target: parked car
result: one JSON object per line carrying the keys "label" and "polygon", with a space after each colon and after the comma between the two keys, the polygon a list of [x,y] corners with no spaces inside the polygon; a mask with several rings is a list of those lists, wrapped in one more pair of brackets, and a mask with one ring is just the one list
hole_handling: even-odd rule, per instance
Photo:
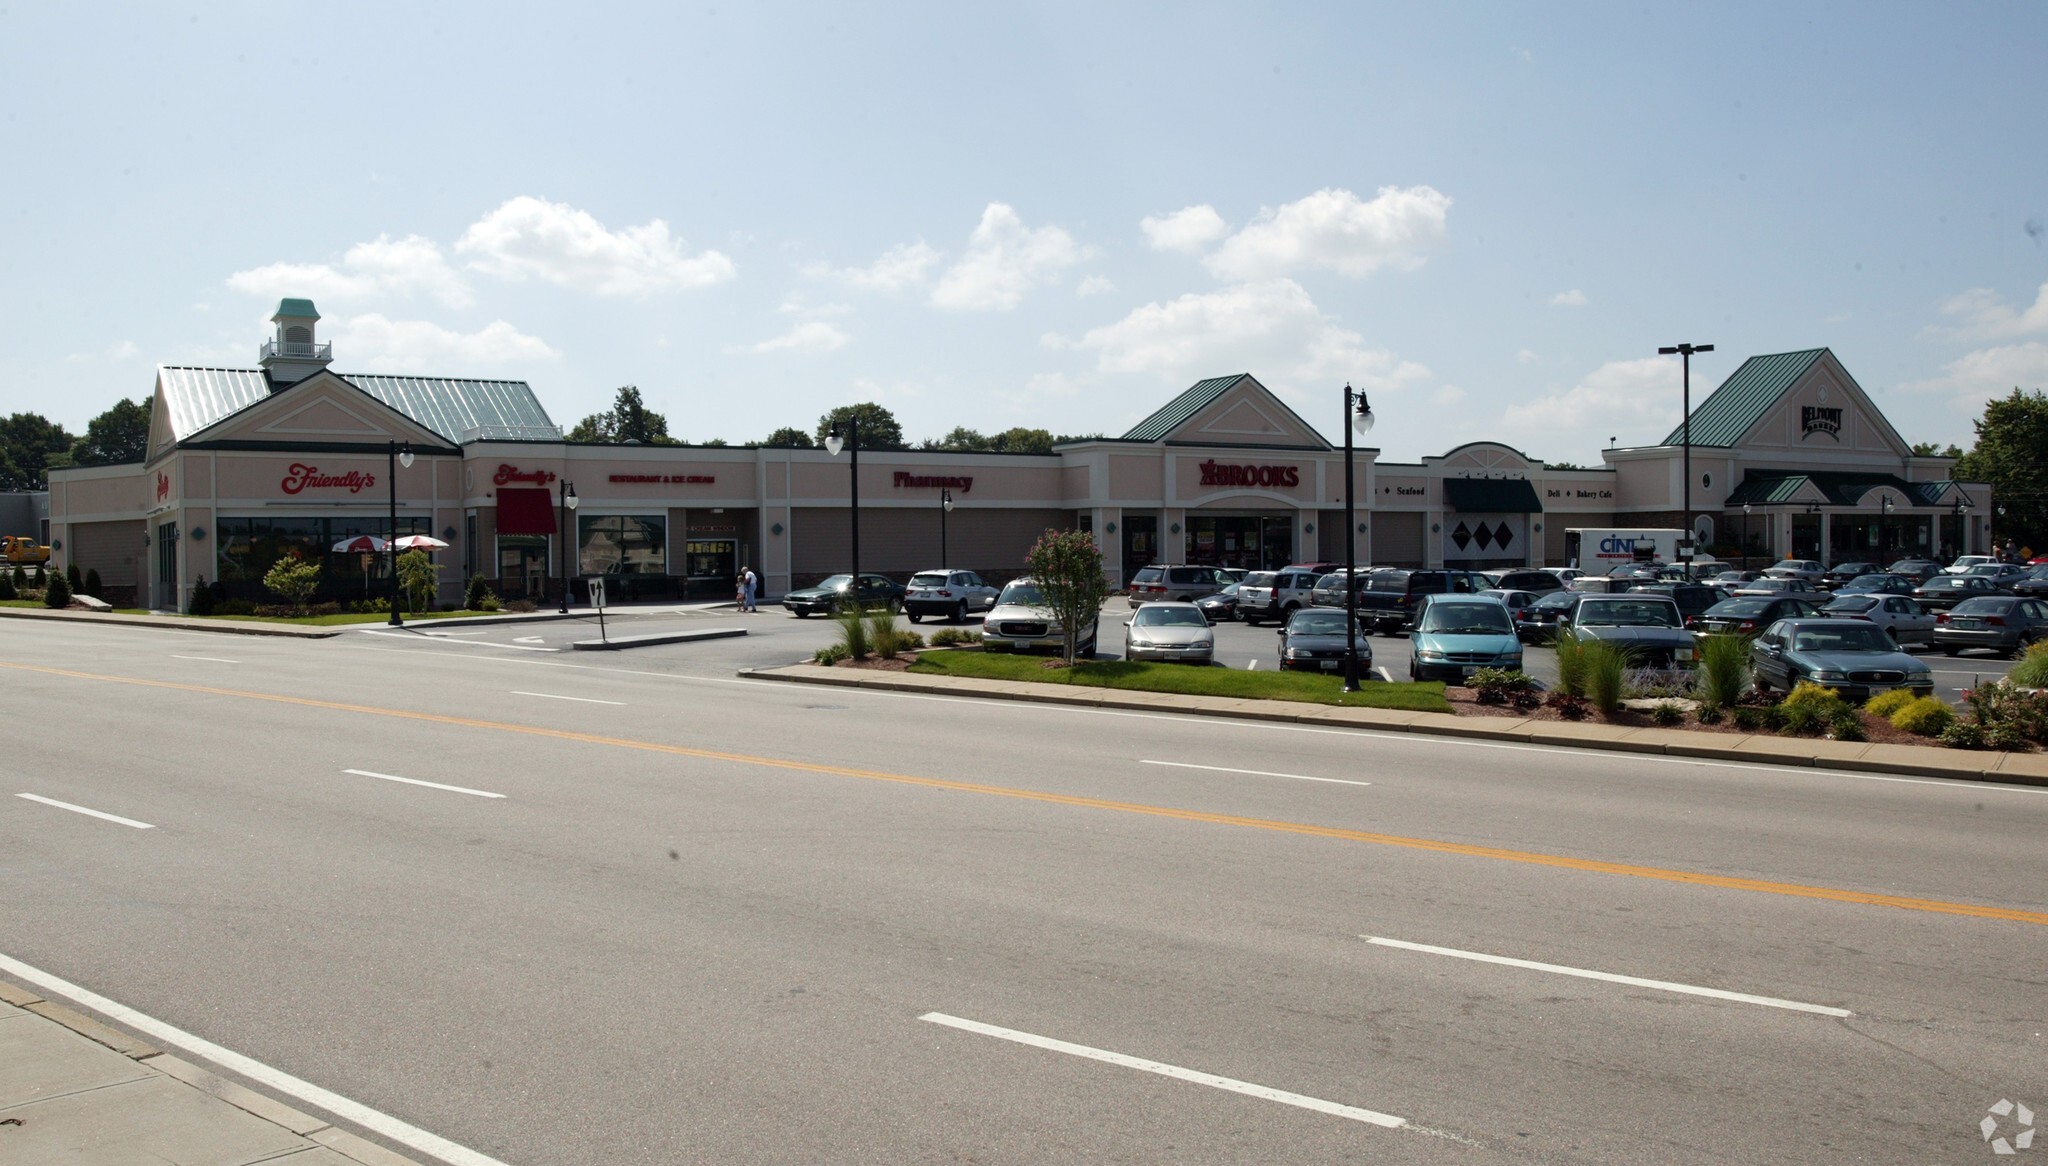
{"label": "parked car", "polygon": [[2007,589],[2017,595],[2033,598],[2048,597],[2048,566],[2031,567],[2028,574],[2007,584]]}
{"label": "parked car", "polygon": [[1221,576],[1218,568],[1212,566],[1148,565],[1139,569],[1134,575],[1128,589],[1128,604],[1134,609],[1153,602],[1191,602],[1197,598],[1216,593],[1228,582]]}
{"label": "parked car", "polygon": [[1593,576],[1586,575],[1573,580],[1567,585],[1569,591],[1576,593],[1605,594],[1625,592],[1640,582],[1632,576],[1626,577]]}
{"label": "parked car", "polygon": [[1669,597],[1679,608],[1684,626],[1688,628],[1695,627],[1699,619],[1708,609],[1730,597],[1727,593],[1707,585],[1673,582],[1659,582],[1647,584],[1640,584],[1630,589],[1630,593],[1660,594]]}
{"label": "parked car", "polygon": [[[996,603],[984,619],[982,646],[985,651],[1064,650],[1064,629],[1055,617],[1038,585],[1027,576],[1012,581],[1001,590]],[[1091,619],[1082,631],[1076,653],[1089,658],[1096,654],[1098,634],[1096,620]]]}
{"label": "parked car", "polygon": [[1779,562],[1764,570],[1764,577],[1778,579],[1798,579],[1817,587],[1825,572],[1819,561],[1809,560],[1786,559]]}
{"label": "parked car", "polygon": [[1836,590],[1837,595],[1865,594],[1887,594],[1910,595],[1917,586],[1919,581],[1909,576],[1889,573],[1871,573],[1858,576]]}
{"label": "parked car", "polygon": [[1749,635],[1781,619],[1817,616],[1820,610],[1818,602],[1813,599],[1793,597],[1754,597],[1736,596],[1712,607],[1701,616],[1697,630],[1703,633]]}
{"label": "parked car", "polygon": [[[1412,625],[1416,611],[1428,596],[1439,594],[1475,595],[1486,588],[1484,578],[1471,570],[1418,570],[1379,568],[1371,571],[1358,588],[1356,605],[1360,616],[1383,634],[1398,634]],[[1336,588],[1336,606],[1344,606],[1342,586]]]}
{"label": "parked car", "polygon": [[1991,556],[1983,555],[1962,555],[1953,560],[1951,564],[1941,569],[1943,574],[1964,574],[1972,567],[1984,564],[1995,563],[1997,560]]}
{"label": "parked car", "polygon": [[[1311,606],[1313,593],[1320,577],[1304,568],[1289,567],[1274,573],[1257,573],[1239,586],[1238,613],[1249,625],[1255,626],[1268,621],[1284,621],[1293,610]],[[1249,580],[1268,577],[1270,582],[1255,585]]]}
{"label": "parked car", "polygon": [[1244,568],[1220,567],[1217,569],[1220,575],[1229,581],[1235,583],[1241,583],[1246,576],[1250,573],[1250,569]]}
{"label": "parked car", "polygon": [[1916,558],[1903,558],[1884,568],[1887,573],[1903,576],[1912,580],[1916,585],[1944,572],[1942,565],[1931,560]]}
{"label": "parked car", "polygon": [[1820,580],[1820,587],[1829,590],[1833,590],[1863,575],[1879,572],[1879,565],[1871,562],[1856,561],[1854,562],[1838,563],[1824,572]]}
{"label": "parked car", "polygon": [[903,608],[910,622],[918,623],[927,615],[946,617],[955,622],[965,622],[973,612],[985,612],[995,606],[1000,591],[970,570],[935,569],[914,573],[905,591]]}
{"label": "parked car", "polygon": [[1913,591],[1913,598],[1925,607],[1941,610],[1949,609],[1966,600],[1981,596],[2004,594],[1988,580],[1976,576],[1944,574],[1928,580]]}
{"label": "parked car", "polygon": [[1947,655],[1954,656],[1967,649],[1989,649],[2002,658],[2010,658],[2048,635],[2048,604],[2041,600],[2011,596],[1987,596],[1967,599],[1937,615],[1932,637],[1933,643]]}
{"label": "parked car", "polygon": [[1714,584],[1730,588],[1738,587],[1746,583],[1762,578],[1762,572],[1758,570],[1728,570],[1720,573],[1710,581]]}
{"label": "parked car", "polygon": [[1876,593],[1840,594],[1821,608],[1823,617],[1863,619],[1885,629],[1894,642],[1902,646],[1917,643],[1931,646],[1936,617],[1923,609],[1912,599],[1903,595]]}
{"label": "parked car", "polygon": [[1606,571],[1607,578],[1636,581],[1654,581],[1662,576],[1663,572],[1670,569],[1668,565],[1660,561],[1621,563]]}
{"label": "parked car", "polygon": [[1133,613],[1126,623],[1124,654],[1126,660],[1177,661],[1208,664],[1213,661],[1215,644],[1213,629],[1199,608],[1191,602],[1159,601],[1148,603]]}
{"label": "parked car", "polygon": [[1666,671],[1692,669],[1698,656],[1695,636],[1685,628],[1677,604],[1665,596],[1639,592],[1616,595],[1582,595],[1567,617],[1574,636],[1612,642],[1628,651],[1635,666]]}
{"label": "parked car", "polygon": [[1988,563],[1974,566],[1962,574],[1969,577],[1979,577],[1987,579],[2000,588],[2008,590],[2021,579],[2028,577],[2032,569],[2025,565],[2010,563]]}
{"label": "parked car", "polygon": [[[785,594],[782,605],[800,618],[805,618],[813,614],[831,614],[854,602],[856,595],[852,587],[852,575],[840,574],[828,577],[813,587],[794,590]],[[862,573],[857,596],[858,602],[864,608],[885,607],[892,612],[900,609],[906,588],[882,575]]]}
{"label": "parked car", "polygon": [[1586,572],[1576,567],[1545,567],[1540,569],[1545,573],[1553,576],[1561,586],[1568,586],[1574,580],[1586,574]]}
{"label": "parked car", "polygon": [[[1536,592],[1495,588],[1480,592],[1480,594],[1499,599],[1508,610],[1511,618],[1519,625],[1522,613],[1544,596]],[[1561,592],[1550,592],[1546,594],[1555,594]]]}
{"label": "parked car", "polygon": [[1439,679],[1460,684],[1481,668],[1520,669],[1523,662],[1523,647],[1505,605],[1489,596],[1438,593],[1427,596],[1419,606],[1412,641],[1409,670],[1411,680]]}
{"label": "parked car", "polygon": [[1241,585],[1237,583],[1230,583],[1217,593],[1193,601],[1211,623],[1230,622],[1236,619],[1236,604]]}
{"label": "parked car", "polygon": [[1355,641],[1359,661],[1358,670],[1361,678],[1370,675],[1372,656],[1370,638],[1361,631],[1353,636],[1347,636],[1345,612],[1327,608],[1306,608],[1293,612],[1278,633],[1279,647],[1278,666],[1280,670],[1342,672],[1348,643]]}
{"label": "parked car", "polygon": [[1767,577],[1751,581],[1733,589],[1731,595],[1735,597],[1752,596],[1776,597],[1794,595],[1811,597],[1815,603],[1824,602],[1824,594],[1820,592],[1807,580],[1795,577]]}
{"label": "parked car", "polygon": [[1563,589],[1566,583],[1550,572],[1536,569],[1517,568],[1494,572],[1483,572],[1494,580],[1491,590],[1531,592],[1539,596]]}
{"label": "parked car", "polygon": [[1515,616],[1518,635],[1527,643],[1544,643],[1554,638],[1560,620],[1577,601],[1582,593],[1571,591],[1559,591],[1543,597]]}
{"label": "parked car", "polygon": [[1925,696],[1933,693],[1932,669],[1899,649],[1877,626],[1861,620],[1799,619],[1776,621],[1757,637],[1752,646],[1753,680],[1758,691],[1789,690],[1805,680],[1836,690],[1846,699],[1859,703],[1878,693],[1905,687]]}

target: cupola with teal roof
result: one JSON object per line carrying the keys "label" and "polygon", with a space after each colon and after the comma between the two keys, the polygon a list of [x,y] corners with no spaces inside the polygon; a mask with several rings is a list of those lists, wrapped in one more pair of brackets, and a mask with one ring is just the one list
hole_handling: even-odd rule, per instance
{"label": "cupola with teal roof", "polygon": [[275,391],[297,383],[325,369],[332,360],[332,345],[317,342],[316,325],[320,317],[312,301],[304,298],[283,298],[271,319],[275,327],[274,337],[262,345],[259,363]]}

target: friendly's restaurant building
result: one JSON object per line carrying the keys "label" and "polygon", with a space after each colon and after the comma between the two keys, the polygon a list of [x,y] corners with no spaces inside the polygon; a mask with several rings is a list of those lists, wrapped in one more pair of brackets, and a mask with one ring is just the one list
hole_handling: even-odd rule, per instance
{"label": "friendly's restaurant building", "polygon": [[[565,575],[605,578],[613,600],[730,596],[740,568],[753,566],[771,596],[850,567],[852,456],[816,449],[569,443],[525,382],[335,373],[310,300],[283,300],[254,369],[158,368],[147,458],[139,464],[51,471],[50,536],[55,562],[97,570],[113,602],[180,611],[200,581],[264,602],[263,575],[279,556],[295,552],[322,562],[324,599],[388,594],[387,558],[331,550],[354,535],[384,536],[395,530],[443,540],[441,602],[458,602],[466,579],[481,573],[501,595],[546,598]],[[858,455],[861,568],[897,576],[945,564],[1001,579],[1020,573],[1025,552],[1046,528],[1094,531],[1113,585],[1152,561],[1261,568],[1344,557],[1344,453],[1248,373],[1199,381],[1119,438],[1073,442],[1044,455],[865,449]],[[1980,553],[1994,536],[1989,488],[1951,480],[1949,459],[1916,457],[1828,349],[1752,357],[1693,411],[1691,503],[1703,545],[1833,561],[1889,553]],[[1376,448],[1355,451],[1356,555],[1360,564],[1485,567],[1565,563],[1570,528],[1682,525],[1682,428],[1655,445],[1604,450],[1600,468],[1554,468],[1503,442],[1474,442],[1411,465],[1380,461]]]}

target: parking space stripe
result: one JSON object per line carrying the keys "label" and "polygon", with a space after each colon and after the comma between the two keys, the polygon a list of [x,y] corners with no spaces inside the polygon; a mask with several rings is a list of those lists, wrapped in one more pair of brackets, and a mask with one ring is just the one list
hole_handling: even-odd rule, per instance
{"label": "parking space stripe", "polygon": [[53,807],[143,830],[157,828],[151,824],[30,793],[16,794],[17,797]]}

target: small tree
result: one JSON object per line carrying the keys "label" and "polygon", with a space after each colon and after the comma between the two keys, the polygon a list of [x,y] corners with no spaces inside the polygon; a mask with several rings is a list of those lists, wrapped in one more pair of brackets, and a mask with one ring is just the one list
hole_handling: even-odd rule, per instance
{"label": "small tree", "polygon": [[465,608],[474,611],[494,610],[496,598],[489,588],[487,579],[483,574],[478,573],[473,575],[468,585],[465,597]]}
{"label": "small tree", "polygon": [[214,590],[207,582],[204,576],[200,576],[196,582],[188,603],[187,614],[195,616],[208,616],[213,614],[216,606]]}
{"label": "small tree", "polygon": [[1107,595],[1102,555],[1090,532],[1047,530],[1026,555],[1026,567],[1063,631],[1063,656],[1071,666],[1076,657],[1083,623],[1093,624]]}
{"label": "small tree", "polygon": [[297,613],[303,615],[308,602],[319,586],[321,567],[319,563],[306,561],[296,549],[280,559],[266,572],[263,581],[265,586],[291,603]]}
{"label": "small tree", "polygon": [[71,590],[75,593],[84,590],[84,582],[80,572],[75,562],[66,565],[64,574],[65,579]]}
{"label": "small tree", "polygon": [[102,580],[96,568],[89,568],[85,574],[83,589],[84,593],[95,598],[104,598]]}
{"label": "small tree", "polygon": [[62,573],[51,575],[46,585],[43,600],[45,606],[55,609],[61,609],[69,606],[72,599],[72,589]]}
{"label": "small tree", "polygon": [[399,580],[410,611],[419,612],[431,610],[438,583],[439,565],[432,562],[430,555],[425,550],[415,549],[400,555],[398,561]]}
{"label": "small tree", "polygon": [[14,583],[14,572],[0,571],[0,600],[14,600],[20,598]]}
{"label": "small tree", "polygon": [[28,589],[30,585],[28,574],[21,565],[15,564],[11,572],[11,580],[14,590],[18,593]]}

